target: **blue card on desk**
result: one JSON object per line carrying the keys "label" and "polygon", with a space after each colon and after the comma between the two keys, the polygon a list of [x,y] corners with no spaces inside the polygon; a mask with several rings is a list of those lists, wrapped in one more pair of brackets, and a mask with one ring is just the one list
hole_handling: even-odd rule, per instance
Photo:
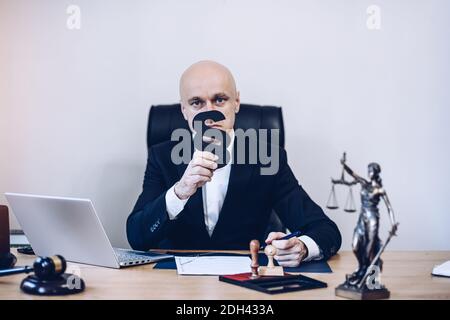
{"label": "blue card on desk", "polygon": [[[319,261],[313,261],[305,262],[301,263],[299,267],[292,268],[288,267],[284,268],[284,272],[291,272],[314,273],[333,273],[330,267],[326,261],[321,260]],[[182,256],[197,256],[195,255],[204,256],[250,256],[246,254],[224,253],[197,253],[193,252],[187,253],[176,253],[172,252],[171,254]],[[154,269],[177,269],[176,264],[174,258],[162,261],[155,264]],[[259,256],[259,265],[263,266],[267,265],[268,261],[266,254],[260,253]],[[276,261],[273,262],[277,265]]]}

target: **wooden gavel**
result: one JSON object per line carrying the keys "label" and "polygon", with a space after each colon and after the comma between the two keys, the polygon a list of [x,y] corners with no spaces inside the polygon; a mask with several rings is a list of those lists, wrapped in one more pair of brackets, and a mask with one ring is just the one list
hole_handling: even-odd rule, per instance
{"label": "wooden gavel", "polygon": [[17,274],[34,272],[36,277],[41,280],[50,280],[55,279],[62,275],[65,271],[67,266],[66,260],[61,255],[57,255],[49,257],[37,257],[32,267],[28,266],[17,268],[10,269],[0,270],[0,277],[12,275]]}

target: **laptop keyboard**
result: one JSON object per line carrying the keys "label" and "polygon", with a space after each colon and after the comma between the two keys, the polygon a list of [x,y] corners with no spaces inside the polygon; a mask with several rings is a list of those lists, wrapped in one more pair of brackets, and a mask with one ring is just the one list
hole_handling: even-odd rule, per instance
{"label": "laptop keyboard", "polygon": [[129,250],[125,249],[114,248],[114,250],[121,266],[126,266],[142,264],[150,263],[169,258],[174,256],[164,254],[147,252]]}

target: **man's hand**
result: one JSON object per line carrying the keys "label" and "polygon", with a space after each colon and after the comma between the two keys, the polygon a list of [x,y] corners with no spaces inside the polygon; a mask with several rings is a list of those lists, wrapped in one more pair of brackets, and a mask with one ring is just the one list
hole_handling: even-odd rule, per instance
{"label": "man's hand", "polygon": [[300,240],[296,237],[291,238],[287,240],[277,240],[287,235],[281,232],[271,232],[265,240],[266,244],[270,244],[277,248],[277,254],[274,258],[278,261],[279,265],[286,267],[296,267],[300,264],[303,259],[307,257],[308,251],[306,245]]}
{"label": "man's hand", "polygon": [[189,163],[182,177],[179,182],[175,184],[174,191],[178,198],[183,200],[188,198],[196,192],[197,188],[201,187],[207,182],[211,181],[212,176],[214,171],[217,167],[217,163],[218,157],[210,152],[202,151],[204,152],[195,151],[192,159]]}

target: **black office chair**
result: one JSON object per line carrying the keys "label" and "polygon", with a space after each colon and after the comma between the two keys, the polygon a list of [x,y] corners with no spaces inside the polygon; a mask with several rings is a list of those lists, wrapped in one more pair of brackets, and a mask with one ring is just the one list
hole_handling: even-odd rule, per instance
{"label": "black office chair", "polygon": [[[172,132],[176,129],[181,128],[189,129],[188,125],[181,112],[180,104],[174,104],[170,105],[160,105],[151,107],[149,113],[147,132],[147,145],[148,149],[153,145],[170,140]],[[284,126],[281,107],[269,106],[262,106],[246,104],[241,104],[240,109],[236,116],[235,129],[239,128],[246,130],[250,128],[259,129],[279,129],[279,145],[284,149],[285,143]],[[286,231],[281,221],[275,212],[272,212],[269,224],[268,231]]]}

